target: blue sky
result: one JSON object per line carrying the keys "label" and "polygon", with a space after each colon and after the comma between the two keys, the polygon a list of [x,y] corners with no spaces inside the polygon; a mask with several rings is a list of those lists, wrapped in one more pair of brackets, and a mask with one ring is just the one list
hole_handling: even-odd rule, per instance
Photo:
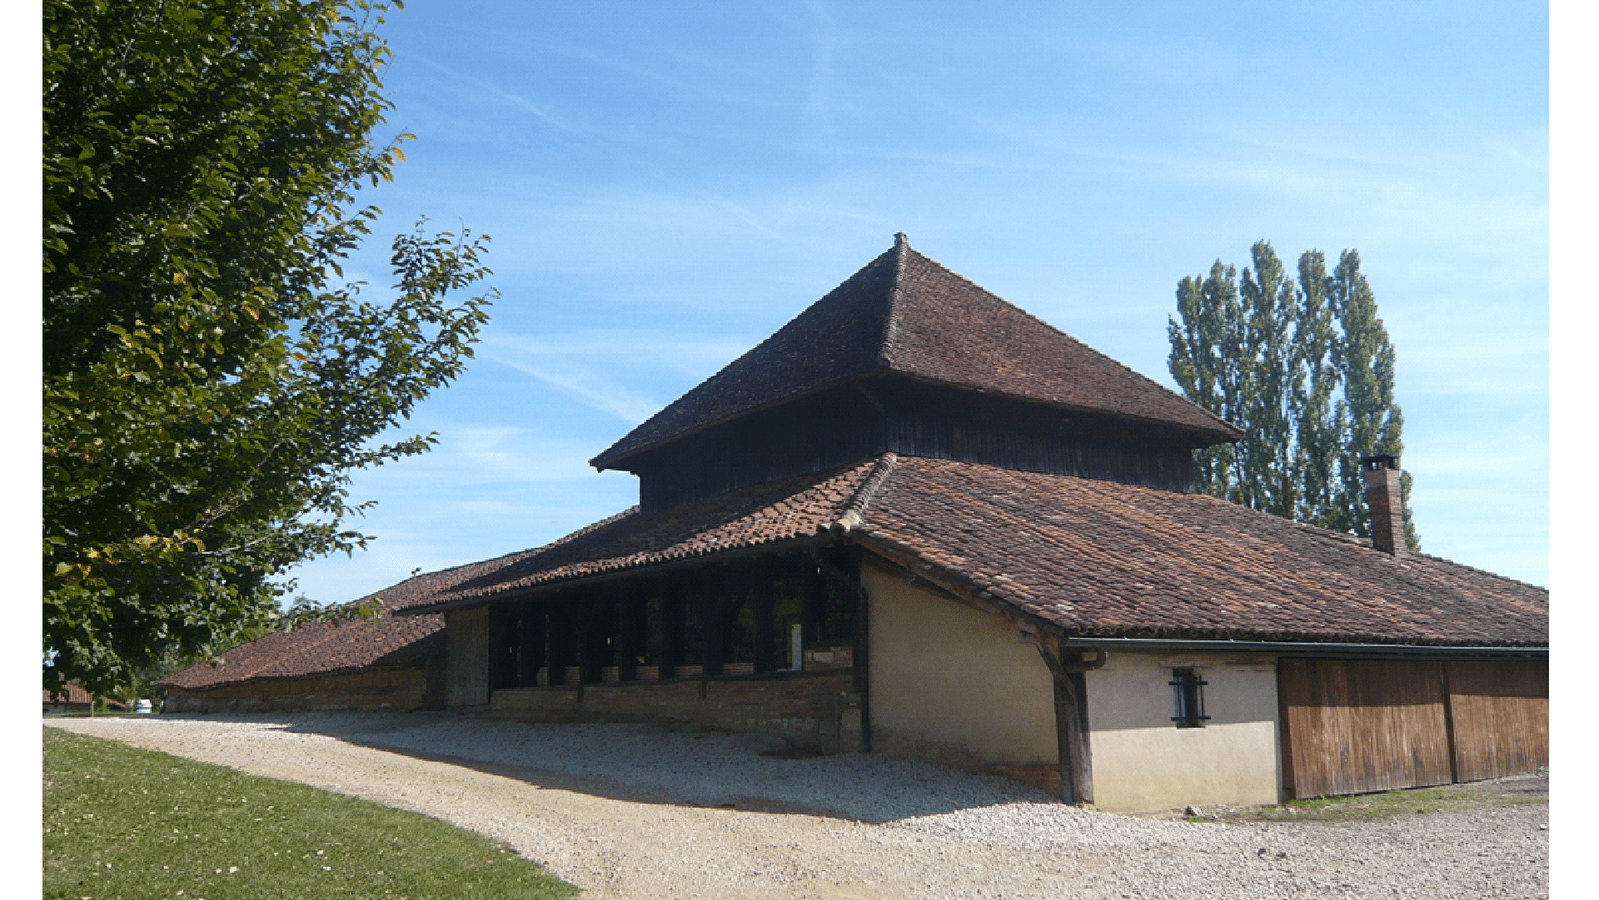
{"label": "blue sky", "polygon": [[[377,538],[368,551],[308,563],[294,572],[300,591],[323,603],[347,600],[425,572],[545,543],[634,503],[637,483],[626,473],[595,473],[585,461],[781,325],[906,233],[914,248],[1168,387],[1166,326],[1178,280],[1221,260],[1242,266],[1254,241],[1268,238],[1290,267],[1302,251],[1358,249],[1396,350],[1412,503],[1425,552],[1537,584],[1549,584],[1549,20],[1543,6],[1495,3],[1143,5],[759,2],[677,4],[413,1],[383,28],[395,56],[384,80],[395,105],[387,132],[414,132],[394,181],[370,195],[387,212],[376,234],[403,232],[418,215],[492,236],[493,284],[503,293],[469,373],[421,406],[411,425],[440,433],[435,452],[357,475],[353,495],[379,504],[357,527]],[[385,240],[375,240],[350,271],[382,286]]]}

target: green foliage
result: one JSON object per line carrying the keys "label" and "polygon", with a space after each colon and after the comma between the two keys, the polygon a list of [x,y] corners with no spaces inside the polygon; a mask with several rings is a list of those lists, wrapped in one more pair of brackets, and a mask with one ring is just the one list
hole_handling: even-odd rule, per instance
{"label": "green foliage", "polygon": [[[1394,400],[1394,352],[1354,250],[1345,250],[1330,276],[1322,252],[1308,250],[1298,260],[1297,281],[1289,275],[1268,242],[1258,242],[1251,248],[1251,266],[1242,272],[1217,260],[1206,275],[1182,278],[1177,291],[1178,317],[1169,320],[1170,372],[1189,399],[1246,430],[1238,444],[1206,449],[1195,453],[1197,487],[1239,504],[1311,524],[1363,536],[1371,534],[1359,459],[1376,454],[1402,455],[1402,412]],[[1408,501],[1412,481],[1407,472],[1401,482],[1407,547],[1420,549]]]}
{"label": "green foliage", "polygon": [[433,819],[297,784],[246,775],[227,769],[45,727],[43,741],[43,896],[49,898],[109,897],[128,898],[212,897],[317,900],[324,898],[570,898],[578,891],[489,839]]}
{"label": "green foliage", "polygon": [[119,695],[163,660],[215,652],[276,625],[278,588],[268,576],[302,559],[363,546],[366,538],[343,524],[365,507],[347,498],[348,472],[428,450],[430,434],[382,440],[430,392],[462,372],[493,293],[447,302],[489,274],[480,261],[487,238],[427,232],[422,224],[392,242],[394,283],[388,300],[367,300],[360,284],[343,284],[340,263],[363,239],[379,211],[356,203],[357,190],[389,180],[404,134],[383,145],[371,139],[389,107],[378,79],[388,51],[376,33],[387,7],[358,0],[117,2],[113,0],[46,0],[43,27],[43,267],[44,643],[47,688],[73,678],[93,692]]}

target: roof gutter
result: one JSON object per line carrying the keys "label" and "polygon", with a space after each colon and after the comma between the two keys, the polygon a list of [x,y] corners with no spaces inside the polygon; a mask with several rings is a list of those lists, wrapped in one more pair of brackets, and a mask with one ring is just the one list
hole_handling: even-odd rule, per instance
{"label": "roof gutter", "polygon": [[1105,638],[1073,637],[1060,640],[1061,648],[1102,651],[1139,652],[1222,652],[1265,653],[1294,658],[1389,659],[1511,659],[1548,660],[1549,647],[1521,647],[1454,645],[1381,644],[1334,642],[1199,640],[1140,638]]}

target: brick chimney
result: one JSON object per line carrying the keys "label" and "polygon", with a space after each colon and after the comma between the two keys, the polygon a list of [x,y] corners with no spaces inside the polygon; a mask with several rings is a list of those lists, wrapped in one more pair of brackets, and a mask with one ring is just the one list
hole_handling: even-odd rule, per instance
{"label": "brick chimney", "polygon": [[1405,547],[1404,526],[1401,493],[1401,474],[1398,458],[1392,455],[1380,454],[1362,458],[1361,462],[1365,484],[1365,498],[1371,514],[1370,529],[1374,548],[1390,554]]}

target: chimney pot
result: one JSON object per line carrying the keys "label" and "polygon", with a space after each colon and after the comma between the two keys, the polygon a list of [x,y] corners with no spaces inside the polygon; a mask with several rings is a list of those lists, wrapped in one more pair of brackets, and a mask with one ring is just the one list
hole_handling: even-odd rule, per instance
{"label": "chimney pot", "polygon": [[1361,458],[1361,462],[1365,483],[1365,497],[1371,516],[1370,528],[1373,548],[1389,554],[1394,554],[1405,545],[1401,487],[1401,474],[1398,457],[1386,454],[1379,454]]}

